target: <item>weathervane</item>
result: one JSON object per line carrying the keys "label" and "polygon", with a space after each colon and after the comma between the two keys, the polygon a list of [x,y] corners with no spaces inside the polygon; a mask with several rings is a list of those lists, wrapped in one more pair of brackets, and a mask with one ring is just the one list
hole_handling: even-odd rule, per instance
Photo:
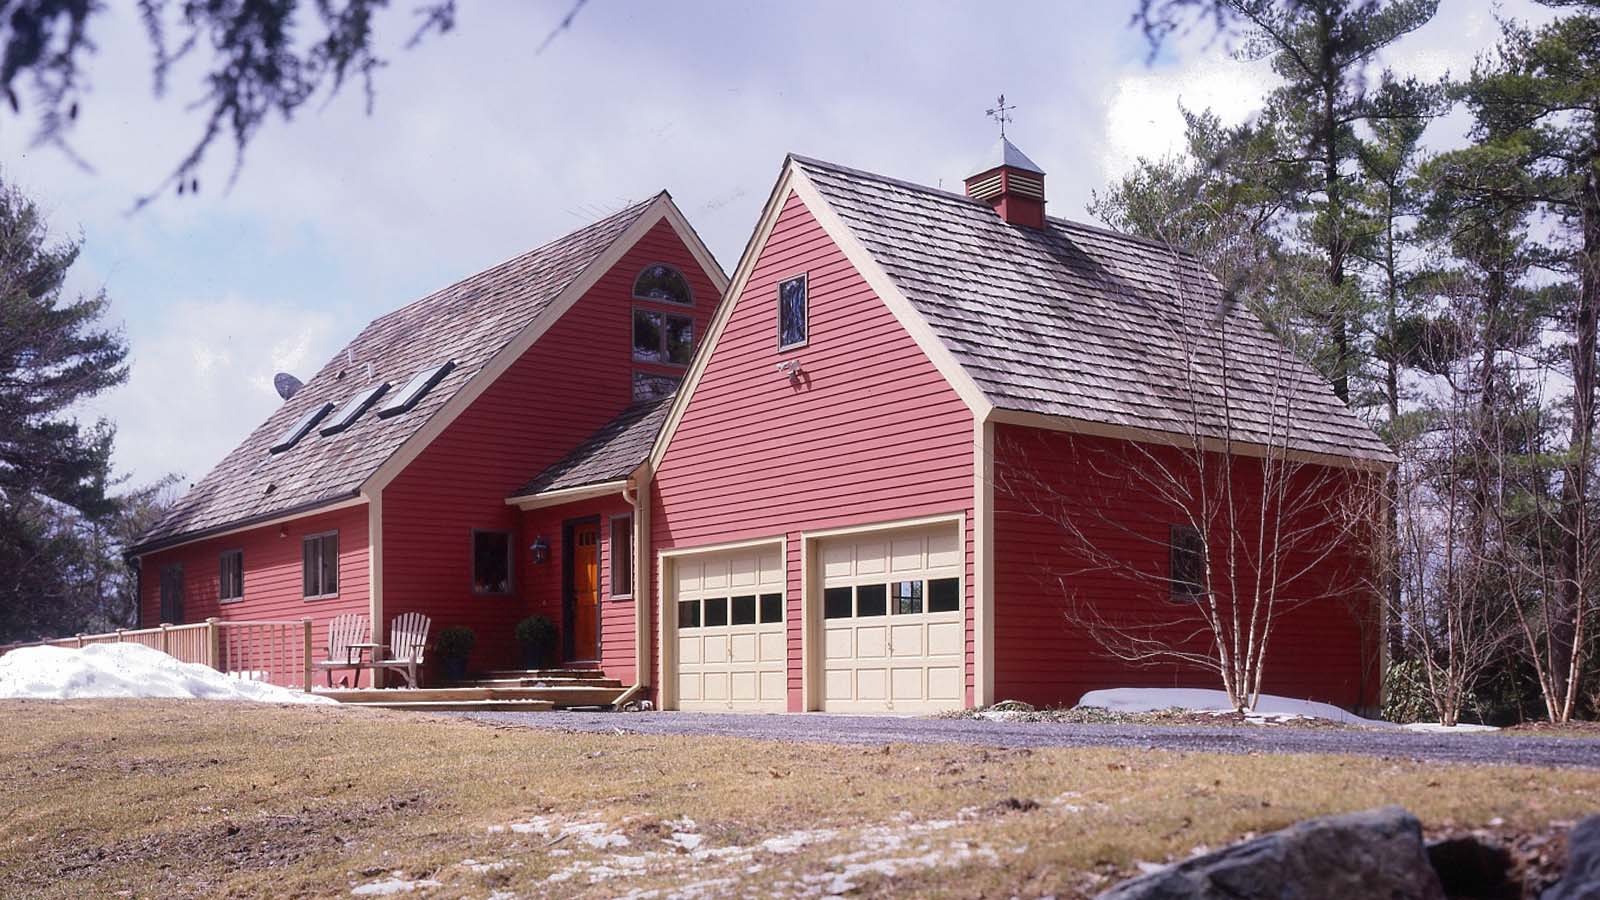
{"label": "weathervane", "polygon": [[1012,120],[1009,112],[1015,109],[1015,105],[1007,105],[1003,92],[997,99],[997,106],[986,110],[986,115],[992,118],[999,124],[1000,135],[1004,140],[1006,123]]}

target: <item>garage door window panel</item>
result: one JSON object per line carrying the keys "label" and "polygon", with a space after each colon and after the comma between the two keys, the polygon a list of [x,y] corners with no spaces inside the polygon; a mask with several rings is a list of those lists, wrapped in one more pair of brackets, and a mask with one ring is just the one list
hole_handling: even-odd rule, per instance
{"label": "garage door window panel", "polygon": [[893,583],[894,611],[896,615],[919,614],[923,612],[923,581],[901,581]]}
{"label": "garage door window panel", "polygon": [[830,619],[850,618],[853,613],[853,589],[849,587],[835,587],[824,590],[824,617]]}
{"label": "garage door window panel", "polygon": [[703,622],[705,627],[719,627],[728,625],[728,603],[727,598],[708,598],[703,600]]}
{"label": "garage door window panel", "polygon": [[701,621],[699,600],[687,600],[678,602],[678,626],[680,630],[700,627]]}
{"label": "garage door window panel", "polygon": [[757,623],[757,599],[755,595],[744,595],[731,598],[731,624],[735,626],[752,625]]}
{"label": "garage door window panel", "polygon": [[959,611],[961,599],[960,579],[956,578],[941,578],[928,580],[927,595],[928,611],[934,613]]}
{"label": "garage door window panel", "polygon": [[885,584],[864,584],[856,587],[857,614],[859,617],[882,616],[888,614],[888,606],[887,602],[888,590]]}
{"label": "garage door window panel", "polygon": [[760,598],[760,620],[761,624],[778,623],[784,621],[784,603],[782,594],[763,594]]}

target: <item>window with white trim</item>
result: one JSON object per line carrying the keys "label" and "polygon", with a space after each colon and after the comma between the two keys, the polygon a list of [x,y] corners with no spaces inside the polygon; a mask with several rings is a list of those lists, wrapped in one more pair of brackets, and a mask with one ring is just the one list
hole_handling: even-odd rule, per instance
{"label": "window with white trim", "polygon": [[219,563],[219,602],[235,602],[243,599],[243,553],[242,548],[221,552]]}
{"label": "window with white trim", "polygon": [[803,346],[808,342],[808,277],[803,274],[780,282],[777,287],[778,346],[780,350]]}
{"label": "window with white trim", "polygon": [[339,556],[337,531],[308,535],[303,540],[303,595],[305,599],[320,599],[338,596],[338,568]]}

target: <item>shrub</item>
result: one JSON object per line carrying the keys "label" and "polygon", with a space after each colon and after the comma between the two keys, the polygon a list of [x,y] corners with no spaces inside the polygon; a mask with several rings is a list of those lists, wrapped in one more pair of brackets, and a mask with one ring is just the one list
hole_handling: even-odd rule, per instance
{"label": "shrub", "polygon": [[468,656],[475,643],[475,634],[471,628],[464,626],[452,626],[443,629],[439,634],[436,643],[436,650],[441,657],[463,659]]}
{"label": "shrub", "polygon": [[1385,720],[1402,724],[1423,721],[1435,721],[1438,717],[1428,690],[1425,673],[1420,660],[1401,660],[1390,663],[1385,674],[1385,693],[1381,715]]}
{"label": "shrub", "polygon": [[515,637],[522,646],[535,649],[548,650],[554,647],[558,634],[557,628],[548,617],[541,615],[532,615],[518,622],[515,628]]}

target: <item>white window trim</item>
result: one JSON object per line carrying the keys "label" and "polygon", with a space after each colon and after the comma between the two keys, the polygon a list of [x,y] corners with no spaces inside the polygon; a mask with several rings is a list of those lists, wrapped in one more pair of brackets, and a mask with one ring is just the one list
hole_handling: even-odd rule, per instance
{"label": "white window trim", "polygon": [[339,571],[339,559],[338,541],[339,531],[335,529],[302,536],[302,569],[301,578],[303,591],[306,558],[305,551],[308,544],[313,541],[319,541],[332,536],[335,540],[335,588],[332,592],[312,595],[302,594],[303,600],[312,601],[336,598],[339,596],[339,589],[342,582],[342,575]]}
{"label": "white window trim", "polygon": [[[801,272],[796,275],[779,279],[775,286],[775,325],[778,343],[778,352],[781,353],[806,347],[809,343],[810,326],[812,322],[809,311],[809,272]],[[782,319],[783,311],[782,290],[783,284],[798,280],[804,284],[805,338],[798,342],[787,344],[783,343],[783,332]]]}

